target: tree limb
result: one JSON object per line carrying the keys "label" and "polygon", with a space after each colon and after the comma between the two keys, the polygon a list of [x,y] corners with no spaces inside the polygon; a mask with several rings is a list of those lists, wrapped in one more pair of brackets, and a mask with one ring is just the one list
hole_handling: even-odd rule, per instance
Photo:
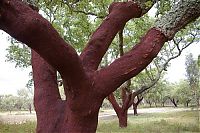
{"label": "tree limb", "polygon": [[112,41],[118,32],[118,31],[122,29],[126,23],[126,22],[132,18],[140,17],[141,15],[141,9],[133,2],[116,2],[111,5],[109,9],[109,14],[105,19],[98,29],[94,32],[91,38],[86,47],[81,54],[81,58],[83,62],[84,67],[89,71],[93,71],[97,70],[98,67],[100,62],[101,62],[103,56],[107,50]]}
{"label": "tree limb", "polygon": [[53,104],[59,100],[61,100],[58,87],[57,80],[56,70],[51,66],[43,59],[41,58],[39,54],[32,50],[31,52],[32,56],[31,60],[33,72],[34,86],[34,102],[38,104],[35,104],[35,107],[37,111],[40,110],[54,106],[55,105],[50,105]]}
{"label": "tree limb", "polygon": [[99,81],[97,82],[104,86],[101,88],[107,88],[102,91],[106,96],[117,88],[123,83],[134,76],[135,76],[140,72],[155,58],[167,39],[161,32],[153,28],[148,31],[148,32],[138,44],[130,51],[123,56],[113,62],[113,63],[106,67],[96,72]]}
{"label": "tree limb", "polygon": [[0,11],[1,16],[0,19],[0,28],[6,32],[19,41],[24,43],[30,47],[35,51],[51,65],[58,70],[63,77],[69,81],[78,81],[82,80],[85,75],[84,71],[82,67],[81,62],[75,50],[68,44],[63,40],[51,24],[35,11],[33,10],[21,1],[17,0],[1,0],[0,5],[1,10]]}
{"label": "tree limb", "polygon": [[113,93],[111,93],[108,97],[108,99],[112,105],[116,113],[120,112],[118,111],[121,110],[121,108],[117,102]]}

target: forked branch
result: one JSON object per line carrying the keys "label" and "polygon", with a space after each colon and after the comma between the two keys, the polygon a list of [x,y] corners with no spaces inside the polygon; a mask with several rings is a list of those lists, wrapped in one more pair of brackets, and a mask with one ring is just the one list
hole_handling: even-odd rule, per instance
{"label": "forked branch", "polygon": [[98,71],[97,72],[97,79],[101,79],[101,80],[97,82],[102,85],[103,91],[102,91],[105,96],[112,92],[117,88],[123,83],[129,79],[135,76],[139,73],[156,57],[158,53],[161,49],[165,42],[173,38],[176,32],[183,28],[189,23],[192,21],[196,20],[200,15],[200,1],[198,0],[186,1],[182,0],[173,7],[169,13],[165,15],[160,19],[156,22],[155,27],[150,29],[145,36],[141,39],[140,43],[135,46],[132,50],[125,54],[121,57],[108,66]]}
{"label": "forked branch", "polygon": [[[96,71],[103,57],[112,41],[118,32],[118,31],[122,29],[126,23],[128,21],[133,18],[141,17],[144,14],[143,9],[145,7],[140,7],[141,5],[136,2],[131,1],[127,2],[114,2],[109,8],[109,14],[105,19],[98,29],[95,31],[87,45],[83,52],[82,51],[81,57],[84,66],[86,70],[91,71]],[[152,2],[152,5],[147,9],[149,10],[153,4]]]}

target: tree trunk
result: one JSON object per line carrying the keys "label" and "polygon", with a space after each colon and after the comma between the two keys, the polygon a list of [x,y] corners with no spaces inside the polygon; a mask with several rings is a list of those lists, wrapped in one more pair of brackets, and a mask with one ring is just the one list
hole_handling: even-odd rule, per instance
{"label": "tree trunk", "polygon": [[197,99],[197,108],[200,107],[200,98],[198,96]]}
{"label": "tree trunk", "polygon": [[189,102],[186,102],[186,107],[190,106],[189,105]]}
{"label": "tree trunk", "polygon": [[157,103],[155,102],[154,101],[155,107],[157,107]]}
{"label": "tree trunk", "polygon": [[177,102],[178,104],[178,100],[176,100],[173,98],[171,99],[170,97],[170,100],[175,107],[178,107]]}
{"label": "tree trunk", "polygon": [[173,103],[175,107],[178,107],[176,103],[175,102]]}
{"label": "tree trunk", "polygon": [[137,109],[137,105],[135,104],[136,105],[133,104],[134,115],[138,115]]}
{"label": "tree trunk", "polygon": [[128,108],[124,107],[127,106],[129,105],[125,105],[129,103],[127,100],[124,101],[122,107],[120,107],[115,98],[113,93],[111,93],[108,97],[109,102],[111,103],[117,115],[119,123],[119,127],[123,128],[127,127],[127,118]]}
{"label": "tree trunk", "polygon": [[162,102],[162,107],[165,107],[165,102]]}
{"label": "tree trunk", "polygon": [[29,109],[30,115],[32,112],[32,106],[33,105],[29,104]]}
{"label": "tree trunk", "polygon": [[119,121],[119,127],[124,128],[128,127],[127,126],[127,111],[124,112],[123,110],[122,112],[118,113],[118,116],[117,114]]}
{"label": "tree trunk", "polygon": [[[43,59],[35,52],[32,49],[32,61],[33,71],[34,87],[35,91],[34,96],[34,103],[37,116],[37,133],[84,133],[82,132],[89,133],[93,133],[96,131],[98,119],[98,112],[103,101],[103,97],[97,97],[93,91],[89,91],[87,94],[87,97],[82,97],[82,95],[76,95],[76,93],[68,91],[72,95],[67,96],[67,100],[61,100],[58,87],[55,68],[53,68]],[[82,86],[81,90],[84,91],[86,84],[81,84]],[[71,88],[71,85],[67,85],[64,81],[65,86]]]}
{"label": "tree trunk", "polygon": [[133,105],[134,115],[138,115],[137,110],[137,108],[140,103],[143,99],[143,97],[140,98],[137,94],[136,98],[137,96],[137,100],[136,104],[134,100],[133,103]]}

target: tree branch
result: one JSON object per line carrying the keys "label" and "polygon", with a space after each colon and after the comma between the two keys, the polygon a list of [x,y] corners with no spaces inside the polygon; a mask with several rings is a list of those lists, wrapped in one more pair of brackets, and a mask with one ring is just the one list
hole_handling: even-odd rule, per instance
{"label": "tree branch", "polygon": [[102,91],[106,96],[117,88],[123,83],[134,76],[135,76],[145,68],[157,55],[161,48],[167,40],[165,36],[159,31],[153,28],[148,31],[148,32],[138,44],[130,51],[123,56],[116,60],[111,64],[108,66],[98,71],[97,70],[98,83],[99,83],[104,86],[101,88],[107,88]]}
{"label": "tree branch", "polygon": [[181,48],[180,49],[179,44],[182,42],[180,41],[176,42],[174,38],[173,41],[177,48],[178,52],[176,55],[174,55],[166,60],[162,67],[160,68],[162,69],[158,69],[161,67],[158,68],[157,66],[158,72],[155,79],[151,81],[152,82],[148,85],[142,86],[141,89],[136,90],[138,91],[133,92],[135,96],[136,96],[146,91],[155,85],[159,80],[163,71],[167,69],[167,65],[168,65],[170,61],[180,56],[183,50],[190,46],[194,41],[196,36],[197,36],[197,32],[196,34],[191,34],[193,37],[191,41]]}
{"label": "tree branch", "polygon": [[156,22],[155,27],[161,31],[169,40],[173,39],[174,35],[181,29],[183,28],[189,23],[193,21],[199,17],[200,15],[200,1],[198,0],[180,0],[177,4],[176,3],[168,13],[164,15]]}
{"label": "tree branch", "polygon": [[141,15],[141,10],[138,6],[138,5],[133,2],[116,2],[111,5],[109,9],[109,15],[108,15],[100,26],[93,34],[85,49],[84,50],[81,55],[81,58],[83,62],[84,67],[89,71],[93,71],[97,70],[98,66],[101,61],[103,56],[107,50],[112,41],[118,32],[118,31],[122,29],[126,23],[126,22],[132,18],[140,17]]}
{"label": "tree branch", "polygon": [[109,102],[111,103],[116,113],[120,112],[118,111],[121,110],[121,108],[117,102],[113,93],[111,93],[108,97]]}
{"label": "tree branch", "polygon": [[32,50],[31,52],[32,56],[31,60],[33,72],[34,86],[34,99],[35,107],[37,111],[53,107],[55,102],[61,101],[61,98],[59,92],[57,81],[56,70],[51,66],[34,51]]}
{"label": "tree branch", "polygon": [[57,31],[53,28],[51,24],[35,11],[33,10],[21,1],[17,0],[1,0],[0,5],[1,10],[0,13],[1,14],[0,21],[0,28],[6,32],[19,41],[23,42],[30,47],[44,58],[48,63],[59,71],[63,78],[67,79],[69,81],[74,81],[78,82],[78,81],[82,80],[85,75],[84,71],[82,67],[81,62],[75,50],[61,38]]}
{"label": "tree branch", "polygon": [[99,15],[93,12],[87,12],[82,10],[78,10],[73,8],[72,5],[71,5],[66,1],[64,2],[63,3],[67,5],[67,6],[72,12],[81,13],[87,15],[96,16],[98,18],[102,19],[106,16]]}
{"label": "tree branch", "polygon": [[[32,50],[32,67],[33,71],[34,87],[34,105],[37,115],[37,130],[40,127],[44,129],[47,123],[49,131],[54,131],[55,129],[55,125],[60,121],[64,119],[65,110],[64,105],[65,104],[61,99],[59,92],[57,81],[57,79],[56,70],[51,66],[42,58],[36,52]],[[51,117],[55,114],[59,115],[57,116],[59,117]],[[56,126],[56,128],[60,128],[60,126]],[[53,128],[54,128],[54,129],[50,129]]]}
{"label": "tree branch", "polygon": [[137,45],[130,51],[123,56],[116,60],[110,65],[102,69],[96,73],[98,78],[96,79],[101,79],[98,83],[104,84],[103,85],[103,95],[107,95],[112,92],[117,88],[124,82],[129,79],[135,76],[145,68],[157,55],[161,48],[167,40],[169,40],[173,38],[176,32],[183,28],[189,23],[197,19],[200,15],[200,4],[199,0],[188,1],[184,1],[182,0],[177,4],[179,5],[174,6],[169,13],[165,15],[155,23],[155,28],[150,29],[138,45]]}

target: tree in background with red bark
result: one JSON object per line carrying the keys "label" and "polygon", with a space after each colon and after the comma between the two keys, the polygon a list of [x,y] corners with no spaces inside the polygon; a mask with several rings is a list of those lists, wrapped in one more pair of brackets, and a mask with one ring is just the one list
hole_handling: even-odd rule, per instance
{"label": "tree in background with red bark", "polygon": [[[126,2],[114,2],[109,8],[109,13],[99,27],[93,34],[80,56],[76,52],[71,45],[65,42],[60,36],[50,23],[46,20],[28,5],[19,0],[0,0],[0,28],[19,41],[23,42],[32,49],[32,61],[34,85],[34,104],[37,115],[37,132],[66,132],[88,132],[92,133],[96,131],[98,120],[98,112],[104,98],[119,87],[123,83],[136,75],[140,72],[155,58],[165,42],[173,38],[175,33],[200,16],[200,0],[192,0],[181,1],[174,6],[170,12],[162,17],[144,36],[139,43],[121,57],[112,62],[109,66],[101,69],[97,69],[104,55],[116,34],[121,30],[128,21],[133,18],[139,18],[150,9],[154,2],[153,0],[149,2],[149,1],[138,0]],[[62,101],[59,94],[56,76],[56,71],[60,72],[63,81],[66,98],[66,100]]]}
{"label": "tree in background with red bark", "polygon": [[[198,27],[198,24],[194,23],[192,25],[186,29],[187,33],[181,33],[177,34],[177,36],[173,38],[173,40],[168,42],[167,46],[163,47],[159,55],[152,61],[153,62],[146,67],[142,72],[119,87],[118,89],[120,92],[120,97],[118,94],[117,96],[113,93],[111,93],[108,97],[109,102],[111,103],[117,115],[119,122],[119,126],[123,128],[123,127],[127,127],[128,114],[128,110],[133,104],[134,115],[138,115],[137,110],[139,104],[143,99],[145,95],[145,101],[146,101],[151,104],[151,100],[147,99],[149,90],[154,88],[158,91],[156,88],[159,80],[162,80],[159,82],[163,82],[162,79],[164,75],[164,72],[168,70],[167,69],[171,61],[175,59],[180,56],[183,51],[184,50],[192,44],[199,40],[197,38],[198,34],[198,30],[191,28],[192,26]],[[123,30],[119,31],[119,38],[118,36],[119,44],[119,53],[120,57],[124,55],[124,34]],[[152,93],[150,97],[155,96],[155,93]],[[145,19],[146,22],[149,19]],[[120,100],[122,101],[120,102],[116,102]],[[167,98],[165,96],[165,98],[163,100]]]}

